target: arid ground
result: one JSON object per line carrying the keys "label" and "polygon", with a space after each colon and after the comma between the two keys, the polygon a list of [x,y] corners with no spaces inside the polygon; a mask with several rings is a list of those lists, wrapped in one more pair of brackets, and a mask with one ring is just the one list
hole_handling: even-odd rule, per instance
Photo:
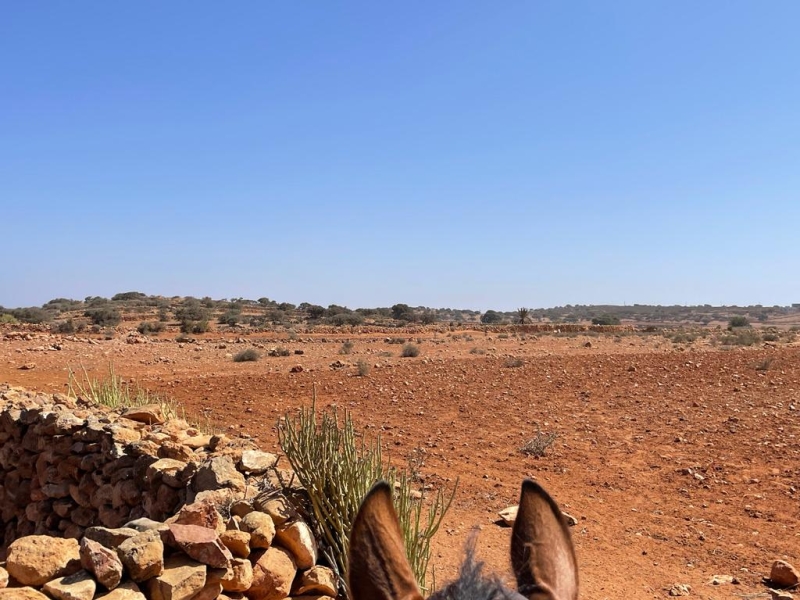
{"label": "arid ground", "polygon": [[[381,435],[386,454],[398,465],[412,464],[425,486],[460,483],[454,504],[436,538],[433,561],[439,583],[453,577],[469,534],[477,529],[479,554],[489,569],[508,577],[509,529],[496,524],[498,511],[516,503],[520,480],[528,476],[540,481],[578,522],[572,530],[581,569],[582,599],[665,598],[676,584],[689,584],[692,598],[769,598],[762,580],[778,557],[800,566],[800,345],[796,342],[723,349],[702,340],[677,346],[659,334],[527,336],[464,331],[423,334],[418,358],[401,358],[400,345],[387,343],[386,334],[335,335],[303,334],[291,341],[283,334],[239,339],[209,333],[193,343],[178,343],[171,337],[130,344],[124,331],[110,340],[35,333],[31,339],[0,339],[0,381],[45,391],[65,391],[70,367],[102,378],[112,362],[115,372],[154,392],[166,394],[183,404],[188,417],[217,430],[256,437],[263,449],[277,449],[275,422],[286,412],[310,404],[315,390],[319,408],[332,404],[351,410],[356,426]],[[543,458],[528,457],[519,449],[539,432],[558,434]],[[231,354],[255,345],[263,355],[257,362],[234,363]],[[303,355],[267,356],[268,350],[279,345]],[[732,575],[738,583],[711,584],[715,575]],[[362,359],[372,367],[366,376],[359,376],[355,364]],[[339,354],[346,339],[353,341],[351,354]],[[298,364],[303,372],[289,373]]]}

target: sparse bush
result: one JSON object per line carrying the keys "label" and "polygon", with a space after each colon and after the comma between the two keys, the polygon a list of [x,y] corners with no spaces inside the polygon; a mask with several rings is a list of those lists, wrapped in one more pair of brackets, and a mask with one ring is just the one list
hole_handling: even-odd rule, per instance
{"label": "sparse bush", "polygon": [[206,333],[209,329],[209,323],[206,319],[201,321],[182,321],[180,328],[182,333],[199,334]]}
{"label": "sparse bush", "polygon": [[481,323],[486,324],[495,324],[503,322],[503,316],[496,311],[492,310],[488,310],[481,316]]}
{"label": "sparse bush", "polygon": [[357,360],[357,371],[359,376],[364,377],[368,376],[371,370],[371,366],[369,362],[364,359]]}
{"label": "sparse bush", "polygon": [[112,327],[118,325],[121,320],[121,315],[116,309],[109,307],[103,307],[101,308],[89,309],[84,312],[84,316],[90,318],[93,324],[103,327]]}
{"label": "sparse bush", "polygon": [[139,324],[137,328],[138,332],[144,335],[149,335],[158,333],[162,332],[165,328],[164,323],[159,321],[157,322],[150,322],[144,321]]}
{"label": "sparse bush", "polygon": [[509,337],[510,337],[508,333],[501,333],[497,335],[497,337],[498,339],[503,340],[509,339]]}
{"label": "sparse bush", "polygon": [[244,350],[243,350],[234,355],[233,361],[238,363],[241,362],[254,362],[259,360],[260,356],[259,352],[253,348],[249,348]]}
{"label": "sparse bush", "polygon": [[386,343],[391,344],[405,344],[407,340],[405,339],[407,338],[397,337],[387,338]]}
{"label": "sparse bush", "polygon": [[11,314],[7,313],[2,313],[0,316],[0,324],[15,324],[19,323],[18,319]]}
{"label": "sparse bush", "polygon": [[342,344],[342,345],[339,350],[339,354],[346,355],[351,354],[353,350],[354,345],[352,341],[348,340]]}
{"label": "sparse bush", "polygon": [[223,314],[218,317],[218,323],[221,324],[231,326],[236,326],[240,322],[241,318],[241,312],[238,310],[228,310]]}
{"label": "sparse bush", "polygon": [[31,307],[27,308],[12,309],[10,313],[13,317],[22,322],[36,324],[48,322],[52,320],[54,313],[37,307]]}
{"label": "sparse bush", "polygon": [[729,329],[745,327],[749,326],[750,324],[748,320],[745,316],[737,315],[730,318],[728,323]]}
{"label": "sparse bush", "polygon": [[51,329],[53,333],[64,334],[72,334],[76,332],[76,328],[72,319],[71,318],[64,321],[58,323],[54,325]]}
{"label": "sparse bush", "polygon": [[517,368],[521,367],[525,364],[522,358],[516,357],[508,357],[503,364],[507,368]]}
{"label": "sparse bush", "polygon": [[470,349],[470,354],[475,354],[482,355],[486,354],[486,350],[481,348],[475,347],[474,347]]}
{"label": "sparse bush", "polygon": [[408,343],[403,346],[401,354],[402,357],[416,357],[419,355],[420,351],[419,347],[413,343]]}
{"label": "sparse bush", "polygon": [[596,317],[592,318],[592,324],[595,325],[607,326],[610,325],[620,325],[620,319],[613,315],[606,314]]}
{"label": "sparse bush", "polygon": [[763,372],[767,371],[770,367],[774,361],[774,357],[769,357],[760,362],[755,366],[755,370]]}
{"label": "sparse bush", "polygon": [[557,437],[557,433],[545,433],[539,430],[536,435],[521,446],[520,451],[524,454],[536,457],[542,457],[546,454],[546,450],[553,444]]}
{"label": "sparse bush", "polygon": [[282,357],[286,357],[291,355],[291,351],[285,347],[280,346],[275,348],[270,351],[270,356]]}
{"label": "sparse bush", "polygon": [[751,346],[759,342],[760,342],[760,336],[755,330],[748,328],[741,328],[723,336],[720,341],[723,345],[734,346],[732,345],[745,346]]}
{"label": "sparse bush", "polygon": [[[395,505],[404,537],[406,554],[417,582],[423,592],[430,592],[426,584],[427,569],[431,551],[431,541],[451,504],[456,488],[446,497],[440,488],[429,502],[413,497],[409,474],[383,464],[380,439],[357,434],[349,412],[345,411],[341,421],[335,408],[329,409],[318,417],[314,403],[311,409],[302,409],[296,417],[286,415],[278,429],[279,443],[301,485],[308,491],[318,536],[324,540],[339,571],[341,585],[346,587],[350,531],[361,502],[373,484],[379,480],[387,481],[394,491]],[[348,596],[345,588],[342,597]]]}
{"label": "sparse bush", "polygon": [[773,332],[768,332],[763,334],[762,339],[765,341],[774,342],[779,341],[780,337],[777,333]]}

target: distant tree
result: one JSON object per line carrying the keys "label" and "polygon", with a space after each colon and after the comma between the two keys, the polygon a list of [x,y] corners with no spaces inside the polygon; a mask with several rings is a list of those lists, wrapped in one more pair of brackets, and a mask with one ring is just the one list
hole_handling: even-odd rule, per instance
{"label": "distant tree", "polygon": [[296,308],[294,304],[286,302],[283,302],[278,305],[278,309],[282,311],[292,311]]}
{"label": "distant tree", "polygon": [[503,316],[499,312],[492,310],[488,310],[481,316],[481,323],[486,324],[495,324],[503,322]]}
{"label": "distant tree", "polygon": [[314,320],[322,318],[325,314],[325,308],[319,305],[309,305],[306,309],[306,313],[308,316],[308,318]]}
{"label": "distant tree", "polygon": [[406,304],[399,303],[401,304],[396,304],[391,307],[392,318],[398,320],[407,321],[411,322],[416,321],[417,317],[413,310]]}
{"label": "distant tree", "polygon": [[730,318],[728,324],[730,329],[749,326],[750,324],[748,320],[745,316],[741,315],[737,315]]}
{"label": "distant tree", "polygon": [[605,314],[600,316],[592,318],[592,325],[620,325],[620,319],[613,315]]}
{"label": "distant tree", "polygon": [[529,320],[530,316],[530,309],[523,307],[517,309],[517,318],[520,324],[525,324]]}
{"label": "distant tree", "polygon": [[115,294],[111,299],[113,301],[122,301],[137,300],[142,299],[147,297],[147,295],[141,292],[131,291],[132,292],[127,292]]}
{"label": "distant tree", "polygon": [[101,308],[89,309],[84,312],[84,316],[90,318],[93,324],[103,327],[116,326],[121,320],[121,314],[115,309],[108,307]]}
{"label": "distant tree", "polygon": [[241,311],[234,309],[232,309],[227,311],[223,314],[218,317],[218,323],[230,326],[234,326],[238,324],[241,319]]}
{"label": "distant tree", "polygon": [[421,316],[421,322],[424,324],[431,324],[435,323],[437,319],[436,312],[432,310],[425,310]]}

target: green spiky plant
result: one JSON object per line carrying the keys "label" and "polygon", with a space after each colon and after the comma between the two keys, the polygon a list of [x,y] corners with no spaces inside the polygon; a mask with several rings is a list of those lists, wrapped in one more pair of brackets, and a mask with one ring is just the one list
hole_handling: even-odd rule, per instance
{"label": "green spiky plant", "polygon": [[426,580],[431,550],[430,544],[454,498],[457,483],[447,495],[440,489],[428,501],[413,494],[409,475],[386,464],[382,456],[379,437],[369,438],[357,434],[349,411],[345,410],[341,416],[334,406],[318,414],[315,399],[311,407],[301,409],[296,416],[286,415],[279,427],[279,442],[299,481],[308,493],[319,534],[330,550],[329,560],[337,567],[343,591],[347,594],[346,584],[348,566],[347,562],[350,532],[361,501],[376,481],[385,480],[395,489],[395,505],[404,535],[407,557],[420,588],[427,594],[430,590]]}

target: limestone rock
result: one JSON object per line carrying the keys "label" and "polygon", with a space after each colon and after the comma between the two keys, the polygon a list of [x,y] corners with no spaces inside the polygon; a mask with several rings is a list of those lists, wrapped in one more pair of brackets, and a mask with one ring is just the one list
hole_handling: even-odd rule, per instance
{"label": "limestone rock", "polygon": [[107,548],[113,549],[117,547],[125,541],[141,533],[135,529],[129,528],[123,528],[111,529],[104,527],[96,526],[87,528],[83,537],[96,541]]}
{"label": "limestone rock", "polygon": [[83,570],[72,575],[55,579],[45,584],[42,590],[52,597],[58,600],[92,600],[96,590],[96,584],[94,580],[87,571]]}
{"label": "limestone rock", "polygon": [[39,535],[19,538],[8,547],[6,568],[11,577],[23,585],[40,586],[54,578],[75,574],[80,568],[79,543],[74,539],[63,539]]}
{"label": "limestone rock", "polygon": [[782,588],[791,588],[800,584],[800,573],[793,565],[781,560],[776,560],[772,566],[769,579],[774,586]]}
{"label": "limestone rock", "polygon": [[123,572],[123,566],[116,552],[108,548],[93,540],[84,537],[80,543],[80,558],[82,567],[93,574],[99,583],[109,590],[113,589],[120,583]]}
{"label": "limestone rock", "polygon": [[169,544],[179,548],[190,557],[199,562],[213,567],[222,568],[228,567],[232,556],[230,552],[223,544],[214,530],[194,525],[185,525],[173,523],[169,525],[169,529],[166,533]]}
{"label": "limestone rock", "polygon": [[250,547],[254,549],[259,548],[265,549],[270,547],[276,534],[276,530],[275,525],[272,519],[268,514],[258,511],[253,511],[242,518],[240,525],[243,530],[250,533]]}
{"label": "limestone rock", "polygon": [[128,581],[128,582],[123,583],[112,591],[105,595],[101,596],[102,600],[146,600],[146,596],[142,593],[136,583]]}
{"label": "limestone rock", "polygon": [[244,531],[228,530],[219,535],[222,542],[231,552],[234,557],[247,558],[250,553],[250,533]]}
{"label": "limestone rock", "polygon": [[286,527],[279,529],[276,533],[276,538],[280,545],[289,550],[295,559],[298,569],[308,569],[315,565],[317,558],[317,548],[316,541],[308,525],[302,521],[297,521]]}
{"label": "limestone rock", "polygon": [[296,573],[296,564],[290,553],[280,547],[272,547],[254,556],[255,560],[253,564],[253,582],[251,586],[245,593],[250,600],[280,600],[287,597],[290,591],[292,582]]}
{"label": "limestone rock", "polygon": [[202,492],[200,491],[215,490],[221,488],[230,488],[239,491],[244,491],[246,487],[246,482],[244,476],[237,470],[233,461],[230,456],[217,456],[203,463],[195,476],[193,484],[195,491]]}
{"label": "limestone rock", "polygon": [[8,573],[5,568],[1,567],[0,568],[0,589],[6,588],[8,585],[9,581],[9,577]]}
{"label": "limestone rock", "polygon": [[164,547],[159,532],[155,531],[149,531],[140,533],[126,540],[116,549],[121,561],[131,578],[136,582],[141,582],[161,574],[164,566],[163,556],[164,552]]}
{"label": "limestone rock", "polygon": [[260,474],[275,466],[279,458],[274,454],[256,450],[246,450],[242,453],[242,457],[239,464],[242,471],[246,473]]}
{"label": "limestone rock", "polygon": [[281,495],[276,495],[266,492],[256,497],[254,504],[255,508],[260,511],[269,514],[278,528],[288,521],[297,518],[297,513],[287,498]]}
{"label": "limestone rock", "polygon": [[244,592],[250,588],[253,582],[253,568],[252,564],[249,560],[238,558],[234,558],[231,562],[231,567],[221,581],[222,589],[231,592]]}
{"label": "limestone rock", "polygon": [[335,597],[337,593],[338,582],[335,574],[331,569],[323,566],[315,566],[310,569],[300,574],[295,584],[295,588],[293,591],[293,596],[302,595],[319,595]]}
{"label": "limestone rock", "polygon": [[50,600],[47,596],[31,587],[14,588],[8,588],[0,589],[0,600]]}
{"label": "limestone rock", "polygon": [[163,571],[160,575],[148,581],[148,587],[151,600],[187,600],[202,590],[206,582],[206,566],[196,562],[185,556],[176,555],[166,560]]}
{"label": "limestone rock", "polygon": [[213,503],[207,500],[201,500],[182,507],[177,515],[167,520],[167,523],[175,523],[187,525],[195,525],[214,530],[219,534],[226,530],[224,520]]}
{"label": "limestone rock", "polygon": [[122,417],[135,421],[151,425],[156,424],[162,424],[165,420],[160,404],[149,404],[141,406],[129,408],[122,413]]}
{"label": "limestone rock", "polygon": [[502,522],[505,526],[512,527],[516,519],[518,511],[518,505],[514,505],[516,506],[511,506],[504,509],[498,513]]}

